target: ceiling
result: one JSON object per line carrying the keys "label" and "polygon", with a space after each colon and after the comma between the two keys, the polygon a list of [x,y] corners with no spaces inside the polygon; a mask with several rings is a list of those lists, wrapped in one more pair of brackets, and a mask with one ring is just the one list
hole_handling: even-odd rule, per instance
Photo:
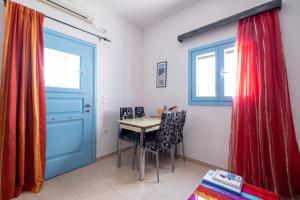
{"label": "ceiling", "polygon": [[177,12],[185,8],[190,6],[195,3],[201,0],[98,0],[97,2],[101,3],[104,6],[141,28],[146,28],[146,27],[155,23],[160,20]]}

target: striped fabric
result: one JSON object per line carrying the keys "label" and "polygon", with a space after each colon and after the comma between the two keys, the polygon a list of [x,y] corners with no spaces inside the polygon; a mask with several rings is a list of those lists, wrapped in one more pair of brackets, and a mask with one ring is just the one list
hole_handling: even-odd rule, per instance
{"label": "striped fabric", "polygon": [[241,20],[238,27],[238,63],[237,86],[236,96],[234,99],[232,115],[229,161],[229,169],[233,172],[243,177],[246,182],[277,193],[281,195],[281,199],[287,198],[292,199],[296,199],[296,193],[300,193],[300,155],[296,139],[289,94],[287,74],[281,38],[280,23],[278,10],[273,10]]}
{"label": "striped fabric", "polygon": [[44,179],[45,166],[46,130],[46,107],[44,77],[44,52],[43,29],[44,15],[38,12],[15,3],[9,1],[6,8],[6,28],[4,38],[0,100],[0,200],[6,200],[18,196],[22,190],[33,192],[40,192]]}

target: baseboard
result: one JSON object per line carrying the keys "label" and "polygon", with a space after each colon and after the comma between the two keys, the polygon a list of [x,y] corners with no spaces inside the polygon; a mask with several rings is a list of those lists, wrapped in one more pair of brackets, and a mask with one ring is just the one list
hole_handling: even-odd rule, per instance
{"label": "baseboard", "polygon": [[[96,158],[96,161],[99,161],[113,156],[118,152],[116,151],[113,152],[102,156]],[[126,151],[133,148],[134,147],[130,146],[128,147],[127,147],[121,150],[122,151]]]}
{"label": "baseboard", "polygon": [[[227,171],[226,170],[228,169],[218,166],[202,161],[198,160],[185,156],[186,160],[192,162],[209,168],[214,170],[219,169]],[[96,157],[96,161],[99,161],[113,156],[117,153],[115,150],[114,152],[101,156],[97,158]],[[131,149],[134,147],[130,146],[128,147],[127,147],[123,149],[122,150],[122,151],[126,151]],[[178,154],[178,158],[179,157],[183,159],[183,156]]]}
{"label": "baseboard", "polygon": [[[203,166],[207,167],[214,170],[219,169],[227,171],[228,169],[215,165],[202,161],[198,160],[185,156],[185,158],[186,160],[194,163],[199,164]],[[177,156],[183,159],[183,156],[181,155],[179,155]]]}

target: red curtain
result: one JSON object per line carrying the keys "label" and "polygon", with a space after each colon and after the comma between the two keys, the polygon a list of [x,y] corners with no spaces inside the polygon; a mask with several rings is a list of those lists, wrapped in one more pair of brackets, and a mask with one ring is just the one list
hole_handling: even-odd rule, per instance
{"label": "red curtain", "polygon": [[43,28],[44,15],[40,13],[15,3],[9,1],[6,10],[6,19],[4,40],[0,97],[0,199],[3,200],[9,199],[19,195],[22,190],[37,192],[41,189],[44,178],[45,165],[46,115],[44,76],[44,59]]}
{"label": "red curtain", "polygon": [[246,182],[265,188],[280,194],[283,197],[294,198],[296,193],[300,193],[300,156],[295,134],[289,95],[287,74],[282,45],[278,10],[274,10],[241,20],[238,27],[238,58],[237,93],[234,99],[231,129],[229,161],[229,170],[243,176]]}

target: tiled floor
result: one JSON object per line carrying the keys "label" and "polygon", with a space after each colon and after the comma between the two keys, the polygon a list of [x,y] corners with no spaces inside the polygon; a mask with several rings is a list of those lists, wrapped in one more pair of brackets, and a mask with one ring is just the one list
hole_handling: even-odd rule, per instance
{"label": "tiled floor", "polygon": [[93,164],[51,179],[45,182],[44,186],[41,192],[37,194],[23,193],[16,200],[105,200],[116,200],[114,199],[131,200],[139,199],[146,200],[182,200],[187,199],[199,183],[201,179],[208,170],[208,168],[188,161],[185,162],[181,159],[177,159],[175,165],[175,172],[171,173],[171,164],[169,156],[163,154],[160,159],[160,183],[156,182],[156,178],[155,163],[146,159],[146,174],[144,183],[138,180],[139,174],[137,170],[132,170],[131,166],[132,150],[126,150],[122,155],[122,168],[116,168],[116,157],[114,156],[98,161]]}

